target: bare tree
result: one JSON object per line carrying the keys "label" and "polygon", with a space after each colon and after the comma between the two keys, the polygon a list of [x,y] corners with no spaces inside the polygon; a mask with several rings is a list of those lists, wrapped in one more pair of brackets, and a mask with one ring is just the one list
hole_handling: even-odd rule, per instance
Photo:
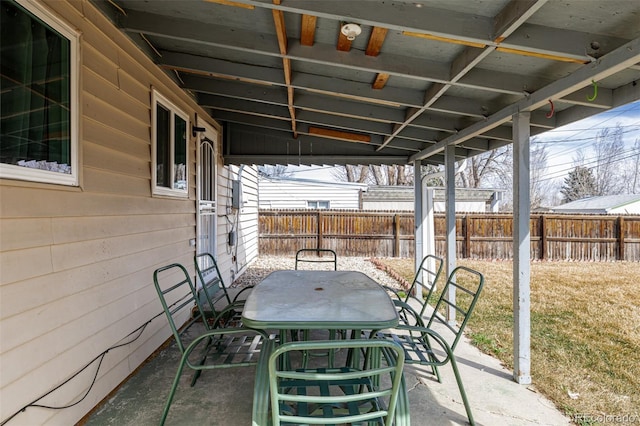
{"label": "bare tree", "polygon": [[[533,138],[530,145],[529,173],[530,185],[530,205],[532,209],[537,209],[546,205],[555,205],[557,190],[554,183],[546,178],[548,155],[546,146],[537,142],[536,138]],[[512,210],[513,178],[513,146],[510,145],[503,148],[504,152],[504,156],[498,157],[501,161],[497,161],[494,173],[489,181],[506,190],[504,200],[501,207],[505,210]]]}
{"label": "bare tree", "polygon": [[332,174],[335,179],[339,181],[366,183],[373,185],[413,185],[413,167],[401,165],[389,165],[385,166],[375,165],[371,165],[367,166],[363,165],[357,166],[351,165],[347,165],[343,167],[337,167],[333,170]]}
{"label": "bare tree", "polygon": [[377,165],[373,165],[369,167],[372,169],[374,178],[376,185],[383,185],[388,184],[387,180],[384,175],[382,166]]}
{"label": "bare tree", "polygon": [[632,194],[640,193],[640,139],[636,139],[627,162],[628,164],[623,168],[625,172],[626,192]]}
{"label": "bare tree", "polygon": [[421,177],[427,177],[425,184],[426,186],[437,187],[445,187],[444,166],[440,166],[440,167],[432,165],[421,165]]}
{"label": "bare tree", "polygon": [[258,173],[260,176],[272,178],[279,177],[284,177],[291,176],[291,171],[289,171],[288,167],[283,165],[263,165],[258,167]]}
{"label": "bare tree", "polygon": [[499,148],[467,159],[467,166],[463,172],[459,174],[459,183],[462,187],[471,188],[480,188],[483,183],[498,175],[504,167],[505,160],[507,160],[508,148]]}
{"label": "bare tree", "polygon": [[618,194],[624,191],[623,178],[619,162],[624,155],[623,128],[618,124],[614,129],[606,128],[601,130],[598,134],[593,148],[595,153],[595,166],[592,168],[596,183],[597,195],[603,195]]}
{"label": "bare tree", "polygon": [[624,141],[624,131],[621,125],[617,124],[615,128],[606,128],[597,133],[595,142],[591,148],[578,150],[574,158],[574,166],[588,168],[594,177],[596,189],[594,195],[612,195],[624,193],[637,193],[640,189],[640,141],[637,140],[632,148],[625,150]]}

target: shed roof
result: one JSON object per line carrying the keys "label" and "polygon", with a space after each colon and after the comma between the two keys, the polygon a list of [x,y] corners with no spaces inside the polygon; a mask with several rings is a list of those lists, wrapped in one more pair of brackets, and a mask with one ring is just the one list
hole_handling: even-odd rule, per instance
{"label": "shed roof", "polygon": [[619,195],[599,196],[586,198],[567,203],[554,208],[555,211],[565,211],[569,210],[574,211],[578,211],[578,210],[587,212],[593,210],[607,211],[615,208],[619,208],[633,203],[640,202],[640,194],[623,194]]}
{"label": "shed roof", "polygon": [[[414,198],[414,188],[411,186],[370,186],[367,192],[362,193],[362,201],[388,201],[392,202],[405,201],[409,201],[413,202]],[[496,192],[501,192],[500,190],[490,189],[466,188],[456,188],[456,201],[489,201]],[[445,188],[434,188],[434,200],[441,201],[445,199]]]}

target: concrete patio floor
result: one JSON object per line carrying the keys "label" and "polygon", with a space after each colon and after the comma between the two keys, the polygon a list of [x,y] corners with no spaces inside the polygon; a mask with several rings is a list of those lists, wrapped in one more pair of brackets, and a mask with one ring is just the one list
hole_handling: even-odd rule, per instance
{"label": "concrete patio floor", "polygon": [[[533,386],[519,385],[513,381],[511,372],[502,367],[496,359],[481,353],[463,339],[455,350],[461,374],[477,425],[491,426],[500,425],[526,426],[531,425],[568,425],[572,422],[548,400],[534,390]],[[166,425],[203,425],[246,426],[251,425],[252,397],[255,368],[243,367],[204,372],[194,387],[190,387],[191,372],[187,371],[182,378],[168,416]],[[157,425],[180,358],[175,344],[171,344],[149,361],[110,398],[102,403],[82,424],[89,426],[116,425]],[[442,383],[438,383],[426,367],[406,365],[405,376],[409,395],[412,425],[464,425],[468,422],[462,401],[450,366],[441,367]]]}

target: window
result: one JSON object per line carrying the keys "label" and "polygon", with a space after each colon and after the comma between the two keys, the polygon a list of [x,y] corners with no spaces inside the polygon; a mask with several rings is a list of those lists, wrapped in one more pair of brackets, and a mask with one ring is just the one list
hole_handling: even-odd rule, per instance
{"label": "window", "polygon": [[187,164],[187,130],[188,116],[160,94],[153,90],[152,99],[152,127],[153,165],[152,172],[153,194],[187,197],[188,193]]}
{"label": "window", "polygon": [[78,35],[44,8],[31,0],[4,1],[0,4],[1,22],[0,90],[1,94],[0,127],[0,177],[6,178],[72,185],[78,185],[78,138]]}
{"label": "window", "polygon": [[307,201],[307,207],[310,209],[329,209],[330,205],[330,201]]}

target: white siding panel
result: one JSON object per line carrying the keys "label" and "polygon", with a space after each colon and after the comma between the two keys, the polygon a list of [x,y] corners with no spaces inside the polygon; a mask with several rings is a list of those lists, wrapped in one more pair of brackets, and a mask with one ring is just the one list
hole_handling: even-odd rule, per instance
{"label": "white siding panel", "polygon": [[640,202],[636,202],[634,203],[630,203],[626,205],[619,207],[610,209],[606,212],[609,214],[616,214],[620,215],[631,214],[640,214]]}
{"label": "white siding panel", "polygon": [[267,209],[290,209],[307,208],[307,201],[329,201],[331,209],[358,209],[360,201],[360,187],[328,183],[323,183],[295,182],[287,180],[270,180],[262,179],[259,181],[260,193],[259,207]]}
{"label": "white siding panel", "polygon": [[[241,168],[234,166],[223,166],[219,164],[218,169],[218,198],[217,202],[219,219],[218,223],[217,258],[226,285],[230,285],[235,279],[258,255],[258,231],[257,227],[258,213],[257,207],[258,199],[257,168],[246,166]],[[239,175],[242,183],[242,197],[243,203],[240,209],[232,209],[232,181],[238,179]],[[237,242],[235,246],[229,246],[228,237],[231,231],[235,232]]]}
{"label": "white siding panel", "polygon": [[[0,418],[6,419],[26,404],[63,382],[86,364],[162,311],[153,285],[152,274],[156,268],[174,262],[183,263],[193,276],[193,248],[188,243],[195,235],[195,138],[189,140],[189,199],[176,199],[151,196],[150,92],[154,87],[193,118],[208,115],[161,70],[87,1],[65,0],[43,0],[43,4],[81,33],[80,78],[80,187],[70,187],[0,179],[0,333],[2,337],[0,349]],[[171,335],[165,317],[155,318],[131,344],[106,353],[96,383],[85,400],[74,407],[62,410],[29,409],[18,414],[12,424],[75,424]],[[229,269],[238,270],[238,258],[243,261],[257,255],[257,171],[245,166],[243,174],[247,204],[238,216],[239,242],[251,245],[228,251],[225,238],[220,241],[224,261],[223,272],[230,278]],[[43,400],[44,404],[63,405],[74,401],[86,391],[98,364],[93,364],[87,371]],[[226,214],[230,185],[223,180],[222,212]],[[226,221],[221,217],[219,230],[226,233]],[[182,320],[190,314],[185,309]]]}
{"label": "white siding panel", "polygon": [[[0,292],[2,292],[6,284],[12,282],[41,276],[53,272],[51,253],[49,247],[40,247],[36,248],[3,252],[0,258],[0,265],[2,284],[0,288]],[[0,297],[0,298],[4,304],[4,297]],[[0,342],[3,342],[3,338]]]}
{"label": "white siding panel", "polygon": [[51,220],[47,219],[5,219],[0,222],[0,251],[6,252],[23,248],[35,247],[48,245],[54,242],[53,238]]}
{"label": "white siding panel", "polygon": [[[82,267],[49,274],[40,274],[38,277],[3,285],[0,289],[0,319],[4,319],[57,301],[79,292],[92,291],[99,286],[116,280],[129,278],[130,283],[124,294],[140,286],[148,286],[153,289],[151,278],[152,269],[176,261],[175,252],[183,247],[184,241],[175,244],[163,246],[140,253],[124,262],[120,259],[111,259],[104,262],[88,264]],[[130,276],[141,270],[146,270],[149,276],[143,281],[135,280]]]}

